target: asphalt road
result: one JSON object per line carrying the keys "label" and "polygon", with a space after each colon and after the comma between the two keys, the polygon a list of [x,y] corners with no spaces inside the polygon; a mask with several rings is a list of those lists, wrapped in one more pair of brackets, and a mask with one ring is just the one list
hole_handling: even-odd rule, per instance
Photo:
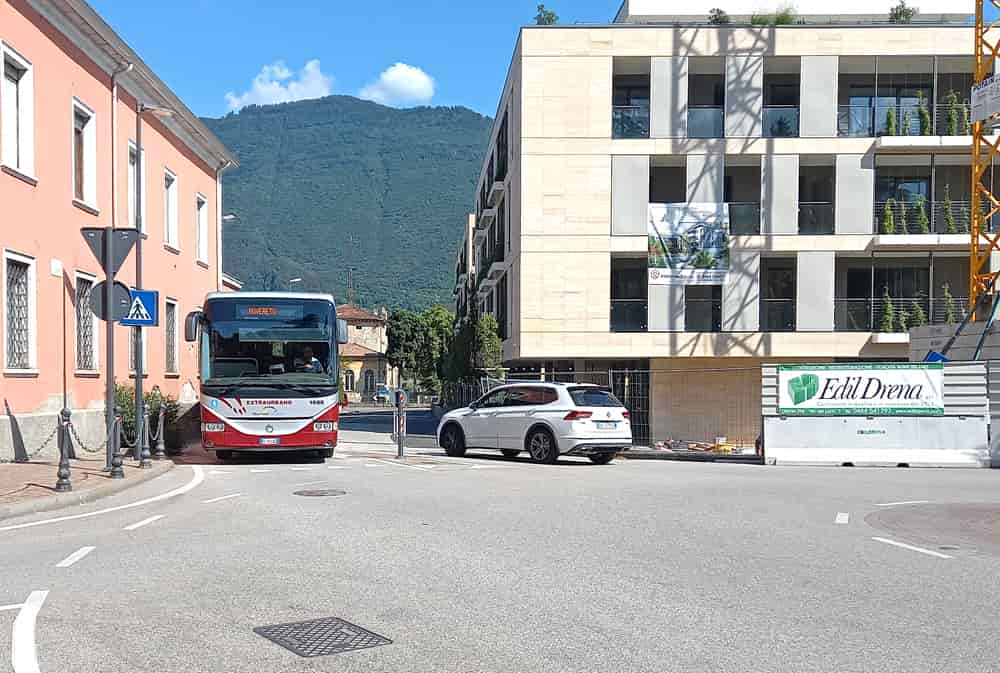
{"label": "asphalt road", "polygon": [[[341,414],[340,429],[350,432],[369,432],[389,434],[392,430],[393,412],[391,408],[387,409],[370,408],[350,409]],[[407,409],[407,446],[417,448],[436,448],[436,432],[438,421],[428,409],[422,408]]]}
{"label": "asphalt road", "polygon": [[[890,672],[995,671],[1000,643],[991,633],[1000,600],[998,532],[1000,472],[980,470],[806,468],[626,461],[600,467],[577,459],[546,467],[482,454],[463,460],[416,448],[402,464],[377,447],[355,447],[324,464],[288,456],[220,465],[196,453],[169,474],[107,500],[71,510],[0,523],[0,662],[12,661],[12,640],[20,633],[19,657],[25,654],[26,623],[35,636],[41,672],[196,672],[383,671],[424,673],[562,671]],[[331,616],[344,619],[393,640],[388,646],[310,659],[299,657],[254,633],[255,627]],[[126,505],[180,488],[191,489],[171,498],[78,519],[16,529],[8,526]],[[301,497],[294,491],[328,488],[347,492],[338,497]],[[38,621],[30,625],[31,608],[17,607],[32,595]]]}

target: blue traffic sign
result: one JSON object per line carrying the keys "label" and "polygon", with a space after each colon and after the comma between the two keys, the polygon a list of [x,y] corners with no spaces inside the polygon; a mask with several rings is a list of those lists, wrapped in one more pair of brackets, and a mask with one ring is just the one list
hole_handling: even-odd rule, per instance
{"label": "blue traffic sign", "polygon": [[130,290],[131,304],[126,316],[119,321],[122,326],[153,327],[158,326],[158,291],[136,290]]}

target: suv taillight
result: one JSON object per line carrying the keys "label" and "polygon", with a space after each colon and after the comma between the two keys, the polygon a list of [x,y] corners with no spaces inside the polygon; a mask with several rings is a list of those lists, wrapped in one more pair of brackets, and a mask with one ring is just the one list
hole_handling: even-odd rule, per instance
{"label": "suv taillight", "polygon": [[630,418],[630,412],[626,410],[622,412],[622,415],[625,420],[629,420]]}
{"label": "suv taillight", "polygon": [[574,410],[566,414],[563,420],[570,421],[581,420],[589,418],[592,416],[592,412],[586,411],[578,411]]}

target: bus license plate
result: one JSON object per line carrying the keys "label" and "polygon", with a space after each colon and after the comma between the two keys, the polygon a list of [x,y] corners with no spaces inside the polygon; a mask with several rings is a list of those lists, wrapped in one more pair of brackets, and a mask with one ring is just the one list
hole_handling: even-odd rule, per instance
{"label": "bus license plate", "polygon": [[280,438],[276,437],[263,437],[259,439],[259,445],[280,445]]}
{"label": "bus license plate", "polygon": [[596,421],[595,424],[597,429],[602,430],[614,430],[616,426],[616,421]]}

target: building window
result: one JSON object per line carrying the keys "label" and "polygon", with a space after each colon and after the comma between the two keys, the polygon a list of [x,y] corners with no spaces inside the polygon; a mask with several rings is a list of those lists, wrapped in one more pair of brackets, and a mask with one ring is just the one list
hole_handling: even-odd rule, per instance
{"label": "building window", "polygon": [[208,215],[207,202],[205,198],[199,195],[196,199],[197,244],[197,260],[208,263]]}
{"label": "building window", "polygon": [[73,106],[73,134],[72,138],[73,156],[73,178],[74,198],[91,206],[96,206],[96,124],[93,112],[79,101],[74,99]]}
{"label": "building window", "polygon": [[168,298],[165,302],[164,322],[165,340],[165,372],[170,373],[179,373],[179,358],[177,332],[177,302]]}
{"label": "building window", "polygon": [[136,149],[134,144],[130,142],[129,151],[128,182],[128,217],[132,227],[139,229],[144,233],[146,230],[146,214],[147,210],[146,205],[146,164],[145,151],[142,152],[142,159],[141,174],[142,178],[141,211],[141,220],[137,220],[136,213]]}
{"label": "building window", "polygon": [[355,375],[353,371],[354,370],[346,369],[344,375],[344,388],[345,392],[354,392],[355,386]]}
{"label": "building window", "polygon": [[507,275],[504,273],[497,286],[497,313],[496,317],[498,325],[501,340],[505,340],[509,337],[508,322],[508,284]]}
{"label": "building window", "polygon": [[35,303],[35,259],[9,252],[4,253],[4,298],[5,368],[11,370],[27,370],[35,368],[35,336],[36,326]]}
{"label": "building window", "polygon": [[2,138],[0,138],[0,160],[3,164],[29,176],[34,174],[34,121],[33,72],[31,64],[21,57],[5,44],[0,44],[0,57],[2,57],[3,71],[2,87],[0,87],[0,123],[2,123]]}
{"label": "building window", "polygon": [[91,295],[96,281],[93,276],[78,274],[76,278],[75,303],[76,331],[76,369],[80,371],[96,371],[98,367],[98,322],[90,307]]}
{"label": "building window", "polygon": [[177,205],[178,205],[178,183],[177,176],[168,170],[164,174],[164,216],[165,242],[170,246],[174,248],[179,248],[179,231]]}
{"label": "building window", "polygon": [[374,394],[375,388],[375,371],[368,369],[363,372],[363,381],[364,393],[366,397]]}

